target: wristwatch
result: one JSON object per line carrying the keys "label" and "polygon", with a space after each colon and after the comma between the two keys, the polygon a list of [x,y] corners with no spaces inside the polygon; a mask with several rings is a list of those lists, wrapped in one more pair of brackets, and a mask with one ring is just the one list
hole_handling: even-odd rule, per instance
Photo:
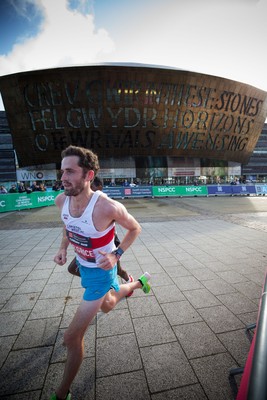
{"label": "wristwatch", "polygon": [[124,252],[119,246],[118,248],[113,251],[112,250],[112,254],[116,255],[118,261],[120,259]]}

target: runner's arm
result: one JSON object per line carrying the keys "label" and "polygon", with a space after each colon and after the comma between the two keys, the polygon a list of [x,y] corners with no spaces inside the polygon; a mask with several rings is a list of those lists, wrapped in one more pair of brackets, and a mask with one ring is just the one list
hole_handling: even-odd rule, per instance
{"label": "runner's arm", "polygon": [[57,253],[54,259],[55,262],[60,265],[64,265],[66,263],[67,259],[67,250],[69,243],[66,233],[66,231],[65,226],[63,227],[62,238],[60,248]]}
{"label": "runner's arm", "polygon": [[[60,247],[56,255],[55,254],[54,260],[57,264],[62,265],[64,265],[66,263],[67,259],[67,250],[69,243],[66,233],[66,229],[64,225],[62,233],[62,238]],[[55,200],[55,203],[60,210],[60,212],[62,208],[66,197],[63,193],[57,196]]]}
{"label": "runner's arm", "polygon": [[[113,220],[127,230],[125,235],[121,241],[119,247],[125,252],[131,245],[136,239],[141,232],[141,227],[140,225],[131,214],[129,214],[126,208],[122,204],[117,202],[113,202],[110,207],[107,208],[109,216],[113,215]],[[118,261],[117,256],[112,253],[100,252],[103,257],[99,262],[99,267],[107,270],[113,268]]]}

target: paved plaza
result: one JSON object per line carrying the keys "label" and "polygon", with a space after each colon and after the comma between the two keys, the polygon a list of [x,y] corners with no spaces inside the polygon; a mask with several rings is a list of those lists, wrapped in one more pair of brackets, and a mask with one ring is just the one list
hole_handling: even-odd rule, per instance
{"label": "paved plaza", "polygon": [[[210,197],[199,198],[126,199],[121,200],[142,225],[142,233],[122,259],[122,265],[137,279],[145,270],[152,274],[152,290],[147,296],[140,290],[135,292],[133,296],[120,302],[116,308],[108,314],[99,313],[87,331],[85,343],[85,359],[71,389],[74,400],[222,400],[233,399],[228,377],[230,368],[244,366],[249,349],[250,343],[245,334],[245,325],[256,322],[260,295],[265,276],[267,260],[267,197]],[[15,212],[0,215],[0,398],[14,400],[48,400],[61,378],[66,357],[66,351],[62,344],[63,334],[74,314],[83,292],[78,278],[69,274],[64,266],[57,266],[53,260],[61,241],[62,226],[56,206]],[[70,248],[69,262],[74,254]],[[121,238],[123,233],[119,227],[118,233]]]}

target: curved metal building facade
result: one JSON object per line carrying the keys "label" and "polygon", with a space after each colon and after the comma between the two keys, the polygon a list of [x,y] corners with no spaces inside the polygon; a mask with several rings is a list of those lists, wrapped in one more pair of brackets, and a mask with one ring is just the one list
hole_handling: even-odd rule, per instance
{"label": "curved metal building facade", "polygon": [[252,86],[218,77],[161,67],[130,65],[100,65],[60,68],[19,73],[0,77],[0,89],[20,166],[36,165],[61,162],[61,150],[70,144],[91,148],[101,158],[118,157],[196,157],[244,163],[248,161],[261,133],[267,114],[267,93]]}

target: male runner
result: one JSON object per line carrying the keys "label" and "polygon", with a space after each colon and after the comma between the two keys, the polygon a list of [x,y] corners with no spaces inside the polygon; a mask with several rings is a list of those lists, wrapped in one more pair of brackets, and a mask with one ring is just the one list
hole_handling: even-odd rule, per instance
{"label": "male runner", "polygon": [[[92,151],[81,147],[70,146],[62,152],[62,182],[64,186],[64,193],[58,195],[55,201],[61,212],[61,216],[65,226],[64,233],[59,250],[54,259],[57,264],[62,265],[66,262],[67,249],[70,242],[74,247],[76,254],[76,260],[81,277],[81,284],[85,288],[83,299],[78,307],[73,319],[64,334],[64,343],[67,348],[67,359],[62,380],[55,393],[51,396],[50,400],[71,400],[71,395],[69,390],[82,362],[84,350],[84,335],[90,323],[99,310],[108,312],[115,307],[118,302],[132,291],[141,288],[146,294],[151,290],[148,281],[151,276],[147,273],[143,274],[136,282],[126,283],[119,286],[117,275],[117,261],[140,234],[141,228],[138,222],[128,212],[122,204],[106,196],[100,191],[94,192],[91,188],[91,182],[99,169],[98,158]],[[117,250],[114,243],[115,223],[120,225],[127,231]]]}

